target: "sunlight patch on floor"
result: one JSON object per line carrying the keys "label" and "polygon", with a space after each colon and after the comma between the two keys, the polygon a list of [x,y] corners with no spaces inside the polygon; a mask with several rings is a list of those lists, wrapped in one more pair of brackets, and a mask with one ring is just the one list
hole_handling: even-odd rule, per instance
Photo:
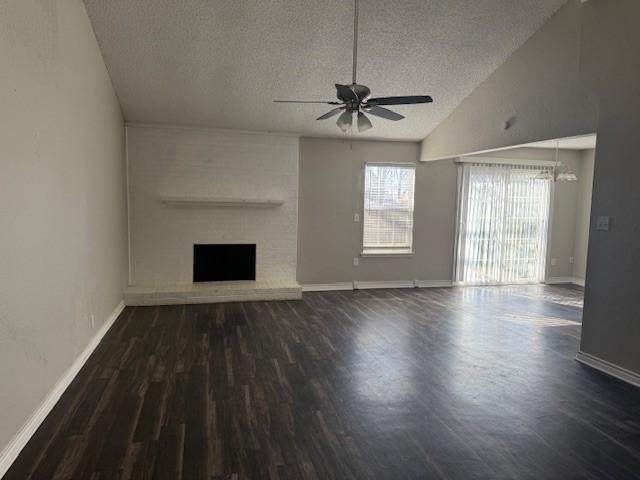
{"label": "sunlight patch on floor", "polygon": [[555,327],[576,326],[580,326],[581,322],[560,318],[534,315],[516,314],[518,315],[510,314],[506,314],[503,319],[506,321],[523,325],[532,325],[542,327]]}

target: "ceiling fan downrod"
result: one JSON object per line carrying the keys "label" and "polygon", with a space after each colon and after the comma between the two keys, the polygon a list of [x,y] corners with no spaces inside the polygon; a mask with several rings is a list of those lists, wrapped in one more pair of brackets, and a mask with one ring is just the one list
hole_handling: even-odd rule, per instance
{"label": "ceiling fan downrod", "polygon": [[353,55],[352,76],[352,83],[356,85],[357,56],[358,40],[358,19],[359,13],[358,4],[358,0],[355,0],[354,27]]}

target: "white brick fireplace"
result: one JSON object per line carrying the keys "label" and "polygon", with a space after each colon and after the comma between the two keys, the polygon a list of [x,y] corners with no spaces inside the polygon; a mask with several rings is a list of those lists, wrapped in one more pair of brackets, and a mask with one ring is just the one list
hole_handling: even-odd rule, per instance
{"label": "white brick fireplace", "polygon": [[[129,125],[127,131],[130,239],[130,285],[125,294],[127,304],[157,304],[262,299],[299,298],[300,288],[296,281],[298,182],[298,136],[280,135],[193,128]],[[193,244],[256,243],[256,281],[203,283],[193,284]]]}

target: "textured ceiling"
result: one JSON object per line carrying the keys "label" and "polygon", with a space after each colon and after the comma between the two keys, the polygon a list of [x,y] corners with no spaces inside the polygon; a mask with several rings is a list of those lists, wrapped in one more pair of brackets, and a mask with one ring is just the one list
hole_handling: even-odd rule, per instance
{"label": "textured ceiling", "polygon": [[[333,119],[316,121],[330,106],[274,104],[271,99],[335,100],[334,83],[350,83],[353,7],[351,0],[84,0],[127,121],[204,126],[245,130],[294,132],[316,136],[342,136]],[[421,140],[563,4],[566,0],[360,0],[360,20],[358,82],[369,86],[374,96],[431,94],[434,104],[393,107],[408,118],[396,123],[373,117],[374,128],[359,137]]]}

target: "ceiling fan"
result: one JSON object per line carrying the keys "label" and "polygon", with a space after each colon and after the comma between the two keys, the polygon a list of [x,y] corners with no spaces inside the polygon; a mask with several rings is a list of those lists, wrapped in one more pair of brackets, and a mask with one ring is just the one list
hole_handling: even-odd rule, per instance
{"label": "ceiling fan", "polygon": [[388,120],[397,121],[406,117],[382,106],[429,103],[433,102],[432,96],[400,96],[371,98],[371,92],[369,88],[356,82],[357,54],[358,26],[358,0],[355,0],[354,29],[353,58],[352,83],[348,85],[335,84],[338,101],[310,101],[288,100],[273,100],[278,103],[313,103],[335,105],[336,107],[316,119],[323,120],[339,115],[336,123],[343,132],[349,131],[353,123],[353,116],[357,115],[357,127],[359,132],[363,132],[372,128],[372,124],[365,112]]}

